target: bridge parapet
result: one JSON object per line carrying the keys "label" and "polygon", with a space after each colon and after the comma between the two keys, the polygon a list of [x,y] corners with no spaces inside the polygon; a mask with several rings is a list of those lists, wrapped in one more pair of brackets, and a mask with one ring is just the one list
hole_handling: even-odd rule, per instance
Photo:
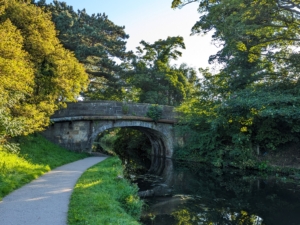
{"label": "bridge parapet", "polygon": [[[67,108],[56,111],[56,113],[50,118],[54,121],[56,121],[60,118],[78,118],[85,119],[83,118],[102,117],[104,120],[106,116],[110,119],[113,117],[117,119],[120,118],[126,119],[126,118],[130,119],[138,117],[145,117],[148,111],[151,104],[139,103],[122,102],[110,101],[81,101],[83,102],[69,103],[67,104]],[[168,106],[160,106],[162,109],[162,115],[160,119],[163,121],[175,121],[175,116],[174,107]]]}

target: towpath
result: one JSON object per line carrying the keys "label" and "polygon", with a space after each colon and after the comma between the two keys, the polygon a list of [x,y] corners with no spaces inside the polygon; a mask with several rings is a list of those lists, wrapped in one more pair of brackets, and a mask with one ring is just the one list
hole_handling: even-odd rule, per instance
{"label": "towpath", "polygon": [[71,194],[76,183],[81,174],[90,167],[104,160],[107,157],[90,157],[59,167],[45,174],[37,179],[6,196],[0,203],[0,225],[67,225],[67,217],[69,201]]}

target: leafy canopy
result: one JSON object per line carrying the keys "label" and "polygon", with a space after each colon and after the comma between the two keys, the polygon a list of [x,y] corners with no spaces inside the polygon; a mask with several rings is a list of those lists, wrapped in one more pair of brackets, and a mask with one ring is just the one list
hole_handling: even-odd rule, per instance
{"label": "leafy canopy", "polygon": [[121,100],[123,93],[123,87],[124,83],[120,77],[120,74],[123,70],[123,66],[116,63],[117,60],[121,62],[126,62],[127,58],[131,56],[131,52],[126,52],[126,40],[130,37],[124,32],[125,27],[114,24],[105,13],[100,13],[89,15],[84,9],[82,10],[74,11],[72,6],[67,5],[65,2],[53,1],[54,3],[46,4],[45,0],[39,0],[36,4],[52,14],[52,19],[59,33],[58,37],[64,47],[74,52],[77,59],[84,64],[86,71],[89,75],[90,83],[88,90],[84,95],[86,98],[95,99],[108,99]]}
{"label": "leafy canopy", "polygon": [[180,49],[185,49],[185,45],[182,37],[179,36],[175,37],[169,37],[166,39],[161,39],[151,44],[143,40],[140,42],[141,46],[137,47],[137,53],[132,62],[132,68],[127,72],[128,82],[130,84],[138,91],[137,95],[140,102],[155,104],[178,105],[186,98],[190,91],[192,85],[195,81],[196,73],[193,69],[189,68],[185,65],[182,65],[178,68],[169,64],[172,59],[176,60],[182,54]]}
{"label": "leafy canopy", "polygon": [[88,82],[87,75],[84,70],[83,66],[79,63],[71,52],[63,48],[56,36],[57,34],[54,25],[51,21],[51,15],[42,11],[40,8],[25,1],[9,0],[2,0],[0,7],[0,69],[0,75],[1,79],[0,88],[0,130],[1,140],[4,142],[7,137],[31,133],[35,131],[39,131],[49,124],[49,117],[55,110],[64,105],[64,101],[75,101],[78,96],[80,91],[84,90]]}
{"label": "leafy canopy", "polygon": [[264,151],[275,150],[293,142],[298,142],[300,137],[298,107],[299,89],[299,65],[300,55],[298,46],[300,34],[300,6],[298,0],[194,0],[173,0],[172,7],[182,7],[188,3],[198,2],[199,19],[192,28],[192,34],[206,34],[210,31],[214,32],[212,38],[215,44],[220,46],[220,50],[209,58],[210,62],[218,62],[223,68],[216,74],[211,74],[206,70],[200,69],[203,77],[198,91],[180,106],[179,111],[184,113],[185,117],[182,121],[181,132],[187,134],[186,141],[189,150],[185,153],[189,156],[194,154],[196,158],[205,160],[216,165],[229,164],[242,167],[254,166],[253,156],[254,148],[260,148]]}

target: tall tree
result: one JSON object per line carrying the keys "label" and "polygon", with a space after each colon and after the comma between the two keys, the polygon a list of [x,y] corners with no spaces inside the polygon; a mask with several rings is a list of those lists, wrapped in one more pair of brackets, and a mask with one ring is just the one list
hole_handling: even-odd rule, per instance
{"label": "tall tree", "polygon": [[126,40],[130,37],[124,32],[125,27],[115,25],[108,17],[105,13],[101,14],[101,13],[89,15],[84,9],[76,12],[74,11],[72,6],[68,6],[65,2],[53,1],[54,2],[46,5],[45,0],[42,0],[36,3],[39,6],[52,13],[52,19],[55,24],[57,30],[59,30],[59,36],[58,36],[64,47],[74,52],[78,60],[83,63],[91,81],[88,90],[84,95],[89,98],[102,99],[113,99],[120,100],[122,97],[122,85],[124,85],[123,81],[120,76],[120,73],[123,69],[123,67],[116,63],[116,60],[123,62],[131,55],[131,52],[126,52]]}
{"label": "tall tree", "polygon": [[[1,81],[0,86],[0,145],[4,142],[7,137],[12,136],[19,135],[27,129],[24,118],[14,116],[14,111],[20,106],[20,102],[25,100],[26,96],[31,95],[33,91],[34,81],[34,72],[32,68],[32,64],[27,60],[29,54],[23,50],[23,39],[20,31],[16,29],[9,20],[8,20],[0,24],[0,77]],[[31,108],[27,103],[23,110],[27,112],[27,108]]]}
{"label": "tall tree", "polygon": [[298,46],[300,39],[300,7],[299,0],[173,0],[172,7],[180,7],[197,1],[200,18],[192,28],[192,34],[205,34],[213,30],[212,40],[222,48],[217,54],[210,56],[209,61],[216,61],[221,64],[222,68],[218,74],[213,75],[202,69],[203,76],[199,96],[181,105],[181,112],[186,112],[188,116],[184,122],[190,130],[188,139],[191,152],[198,154],[198,158],[205,158],[220,165],[227,158],[231,165],[244,167],[253,166],[255,162],[250,158],[253,154],[253,147],[264,151],[275,150],[300,138],[299,121],[300,117],[296,112],[300,110],[298,102],[299,94],[299,66],[300,54]]}
{"label": "tall tree", "polygon": [[[138,95],[140,102],[143,102],[155,104],[178,105],[187,96],[189,84],[188,76],[194,76],[192,69],[182,66],[180,69],[170,65],[170,60],[179,58],[182,53],[177,49],[186,49],[182,37],[169,37],[164,40],[160,39],[152,44],[142,41],[140,42],[141,46],[137,47],[137,54],[132,63],[133,68],[127,73],[130,74],[129,82],[132,83],[135,88],[139,90]],[[191,80],[195,78],[190,77]]]}
{"label": "tall tree", "polygon": [[300,8],[298,0],[259,0],[255,1],[245,0],[203,0],[197,1],[187,0],[185,1],[177,0],[172,1],[172,7],[180,7],[193,2],[199,2],[199,6],[198,10],[201,14],[199,21],[196,22],[192,29],[193,34],[201,33],[205,34],[213,29],[212,39],[223,48],[216,54],[210,57],[210,61],[216,60],[220,63],[224,65],[224,70],[230,77],[229,84],[231,89],[243,88],[250,84],[257,82],[274,82],[286,79],[293,80],[298,79],[299,63],[299,48],[298,50],[300,30],[299,26],[300,20]]}
{"label": "tall tree", "polygon": [[1,113],[0,126],[0,130],[3,140],[10,136],[30,133],[41,130],[49,124],[49,117],[53,114],[55,110],[64,105],[66,101],[75,101],[88,82],[88,77],[84,70],[83,66],[79,63],[71,52],[63,48],[56,36],[56,32],[50,13],[45,13],[39,8],[25,1],[9,0],[4,0],[1,2],[0,27],[0,75],[1,79],[0,86],[0,107]]}

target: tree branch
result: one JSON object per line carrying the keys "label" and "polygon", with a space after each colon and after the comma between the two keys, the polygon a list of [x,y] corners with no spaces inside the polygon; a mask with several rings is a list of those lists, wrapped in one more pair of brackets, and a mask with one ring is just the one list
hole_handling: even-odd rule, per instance
{"label": "tree branch", "polygon": [[103,77],[107,79],[111,79],[112,77],[112,75],[111,74],[100,71],[98,71],[86,70],[87,73],[93,76],[98,77]]}
{"label": "tree branch", "polygon": [[194,2],[198,2],[200,0],[185,0],[185,2],[180,4],[176,4],[172,3],[172,8],[176,8],[176,7],[180,9],[186,5],[187,5]]}
{"label": "tree branch", "polygon": [[277,3],[279,7],[289,11],[297,14],[300,15],[300,3],[296,3],[292,0],[277,0]]}

